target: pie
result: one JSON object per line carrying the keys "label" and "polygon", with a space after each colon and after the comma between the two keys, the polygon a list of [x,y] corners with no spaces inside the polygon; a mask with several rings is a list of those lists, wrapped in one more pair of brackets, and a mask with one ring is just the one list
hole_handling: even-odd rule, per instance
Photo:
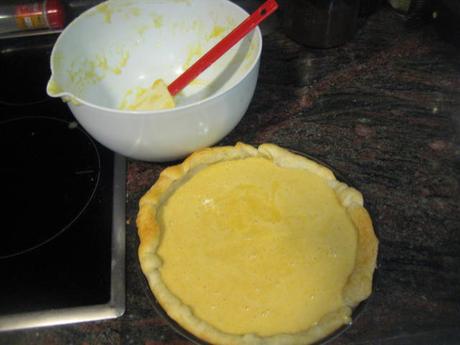
{"label": "pie", "polygon": [[139,260],[153,294],[167,314],[185,329],[199,338],[213,344],[309,344],[321,339],[350,322],[353,309],[370,295],[377,254],[378,243],[369,214],[363,206],[363,199],[360,192],[337,180],[331,170],[309,159],[272,144],[261,144],[258,148],[242,143],[232,146],[208,148],[195,152],[180,164],[166,168],[148,192],[141,198],[137,224],[140,239]]}

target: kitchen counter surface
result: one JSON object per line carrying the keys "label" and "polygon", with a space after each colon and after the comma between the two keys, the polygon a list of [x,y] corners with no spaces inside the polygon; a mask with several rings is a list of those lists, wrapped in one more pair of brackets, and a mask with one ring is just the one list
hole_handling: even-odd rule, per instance
{"label": "kitchen counter surface", "polygon": [[[454,47],[440,40],[431,26],[418,31],[405,30],[401,16],[386,9],[373,15],[350,43],[340,48],[325,50],[307,49],[293,42],[276,29],[266,35],[258,85],[249,110],[238,126],[220,144],[232,144],[239,141],[255,144],[270,142],[307,153],[331,165],[350,180],[364,195],[368,207],[371,211],[380,242],[380,257],[375,290],[364,311],[349,329],[330,344],[457,344],[460,340],[460,94],[460,53]],[[137,254],[138,241],[135,224],[138,201],[166,165],[129,161],[127,168],[127,310],[120,319],[4,333],[0,335],[0,345],[46,345],[189,344],[187,340],[178,335],[152,310],[152,301],[139,269]]]}

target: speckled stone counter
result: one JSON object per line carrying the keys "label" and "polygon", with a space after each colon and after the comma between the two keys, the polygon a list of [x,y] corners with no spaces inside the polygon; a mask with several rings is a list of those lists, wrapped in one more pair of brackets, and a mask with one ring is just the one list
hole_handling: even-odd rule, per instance
{"label": "speckled stone counter", "polygon": [[[351,327],[330,344],[458,344],[460,340],[460,111],[460,54],[455,48],[440,40],[431,26],[418,31],[407,31],[400,16],[386,9],[373,15],[351,43],[339,48],[327,50],[307,49],[293,42],[276,29],[266,34],[259,80],[255,95],[248,112],[238,126],[220,144],[232,144],[239,141],[255,144],[270,142],[307,153],[333,166],[363,192],[380,240],[380,255],[375,290],[365,309]],[[137,238],[135,220],[139,198],[149,188],[166,165],[131,161],[127,165],[127,307],[125,315],[119,319],[6,333],[0,334],[0,344],[71,345],[142,344],[146,345],[185,344],[190,343],[174,332],[155,312],[137,261]]]}

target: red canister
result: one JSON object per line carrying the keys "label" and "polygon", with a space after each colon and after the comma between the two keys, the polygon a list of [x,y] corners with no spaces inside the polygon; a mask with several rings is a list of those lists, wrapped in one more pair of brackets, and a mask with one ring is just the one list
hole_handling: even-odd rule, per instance
{"label": "red canister", "polygon": [[40,3],[38,2],[30,4],[17,5],[16,10],[16,18],[17,28],[21,30],[36,29],[48,28],[51,29],[59,29],[64,27],[64,12],[62,4],[57,0],[46,0]]}
{"label": "red canister", "polygon": [[18,5],[0,5],[0,33],[25,30],[44,29],[60,29],[64,27],[65,23],[64,7],[59,0],[46,0],[38,2],[20,4]]}

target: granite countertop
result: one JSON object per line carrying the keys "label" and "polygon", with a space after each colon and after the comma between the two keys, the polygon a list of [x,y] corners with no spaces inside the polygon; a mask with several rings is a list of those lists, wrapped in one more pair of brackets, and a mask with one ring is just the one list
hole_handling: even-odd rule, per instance
{"label": "granite countertop", "polygon": [[[385,9],[373,15],[357,34],[353,41],[340,48],[324,50],[308,49],[290,40],[278,28],[265,35],[259,82],[249,110],[238,126],[220,144],[232,144],[239,141],[255,144],[271,142],[307,153],[331,165],[350,180],[363,193],[368,207],[371,211],[380,242],[380,256],[375,291],[360,316],[349,329],[330,344],[455,344],[460,340],[460,149],[460,53],[454,47],[441,41],[431,26],[415,31],[405,29],[402,16]],[[119,319],[4,333],[0,337],[0,344],[54,345],[59,344],[93,345],[142,344],[146,345],[185,344],[190,343],[177,334],[153,311],[151,299],[137,261],[138,241],[135,224],[138,201],[166,165],[129,161],[127,168],[127,312]]]}

